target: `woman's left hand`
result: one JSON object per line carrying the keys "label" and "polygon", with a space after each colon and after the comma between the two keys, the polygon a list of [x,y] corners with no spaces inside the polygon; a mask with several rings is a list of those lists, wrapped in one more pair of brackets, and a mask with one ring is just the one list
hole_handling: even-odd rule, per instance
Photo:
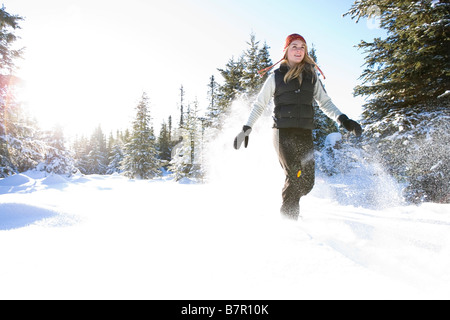
{"label": "woman's left hand", "polygon": [[338,123],[342,126],[347,130],[351,132],[357,136],[357,137],[361,136],[363,130],[362,129],[361,125],[357,123],[357,122],[353,120],[348,118],[345,114],[343,114],[338,117]]}

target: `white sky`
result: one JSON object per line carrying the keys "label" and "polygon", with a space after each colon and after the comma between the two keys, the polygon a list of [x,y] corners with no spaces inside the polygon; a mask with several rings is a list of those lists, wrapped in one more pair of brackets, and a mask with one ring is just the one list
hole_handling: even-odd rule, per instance
{"label": "white sky", "polygon": [[239,56],[246,48],[252,32],[256,35],[256,39],[269,44],[272,61],[278,61],[281,57],[283,44],[287,35],[295,32],[303,35],[309,44],[314,44],[317,50],[319,63],[327,78],[324,83],[330,96],[339,108],[353,118],[359,118],[362,100],[353,98],[352,92],[362,71],[364,53],[353,47],[363,39],[367,41],[385,34],[372,23],[363,21],[357,24],[348,17],[342,18],[354,1],[306,0],[230,0],[224,1],[202,0],[172,0],[168,1],[138,0],[119,1],[115,0],[4,0],[5,11],[25,18],[16,34],[21,37],[19,45],[26,47],[24,59],[17,61],[18,75],[26,81],[26,89],[20,97],[25,100],[30,111],[44,128],[50,128],[57,123],[63,126],[69,135],[82,134],[90,135],[95,127],[100,124],[104,133],[130,127],[135,108],[144,90],[150,98],[151,113],[155,129],[170,115],[178,121],[179,89],[182,84],[186,92],[185,101],[190,102],[197,98],[202,109],[207,107],[206,93],[210,76],[214,74],[218,83],[223,81],[216,68],[223,68],[230,58]]}

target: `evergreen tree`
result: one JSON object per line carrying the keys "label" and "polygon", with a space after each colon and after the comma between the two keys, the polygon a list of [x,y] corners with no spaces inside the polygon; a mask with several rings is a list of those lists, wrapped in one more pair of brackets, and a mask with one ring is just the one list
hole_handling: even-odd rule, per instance
{"label": "evergreen tree", "polygon": [[88,154],[88,170],[89,174],[100,174],[102,175],[106,173],[108,164],[108,157],[106,145],[105,137],[100,126],[100,124],[94,131],[91,137],[90,142],[90,151]]}
{"label": "evergreen tree", "polygon": [[0,10],[0,71],[7,71],[9,74],[15,67],[14,60],[22,56],[22,49],[17,50],[11,48],[12,44],[17,40],[17,36],[14,33],[16,29],[20,29],[19,22],[23,20],[23,18],[17,15],[12,15],[7,12],[3,6]]}
{"label": "evergreen tree", "polygon": [[89,170],[89,160],[88,155],[90,151],[90,147],[89,140],[85,136],[81,136],[80,138],[76,137],[76,138],[73,145],[73,150],[75,165],[82,174],[90,174]]}
{"label": "evergreen tree", "polygon": [[[9,120],[19,112],[19,106],[15,101],[13,91],[15,82],[17,82],[17,78],[10,74],[14,68],[14,60],[22,55],[20,50],[14,50],[10,47],[17,39],[14,33],[16,29],[19,29],[19,22],[24,19],[20,16],[8,14],[3,6],[0,10],[0,72],[3,74],[0,74],[0,177],[5,177],[18,171],[18,169],[14,163],[14,150],[21,150],[21,142],[20,137],[15,136],[15,132],[20,131],[20,125]],[[3,75],[4,72],[10,75]]]}
{"label": "evergreen tree", "polygon": [[31,120],[24,111],[20,104],[15,101],[15,91],[17,83],[21,81],[13,76],[6,76],[0,75],[0,170],[0,177],[9,175],[14,173],[21,172],[34,168],[42,159],[46,147],[40,136],[39,130],[36,122]]}
{"label": "evergreen tree", "polygon": [[[212,122],[221,123],[221,117],[226,115],[231,104],[240,94],[244,94],[247,98],[252,99],[255,94],[260,90],[268,75],[265,75],[261,78],[258,73],[258,71],[272,65],[268,50],[269,48],[266,43],[260,48],[259,43],[256,39],[255,35],[251,33],[249,45],[248,49],[244,51],[237,61],[233,58],[228,61],[225,69],[218,69],[225,82],[219,87],[218,94],[218,100],[215,106],[215,113],[209,113],[208,116]],[[212,119],[211,116],[217,117],[219,119]]]}
{"label": "evergreen tree", "polygon": [[14,134],[16,143],[15,144],[16,147],[9,150],[14,164],[18,172],[23,172],[35,168],[38,163],[42,161],[48,147],[46,141],[43,140],[42,132],[39,128],[35,120],[31,120],[18,105],[15,111],[16,111],[17,118],[9,120],[11,123],[15,123],[15,129],[17,130]]}
{"label": "evergreen tree", "polygon": [[180,91],[180,117],[179,126],[181,129],[184,125],[184,97],[185,93],[182,85],[181,84]]}
{"label": "evergreen tree", "polygon": [[170,131],[165,121],[164,120],[161,126],[160,132],[158,140],[158,149],[161,161],[163,162],[163,166],[164,166],[170,162],[171,158],[171,156],[172,144]]}
{"label": "evergreen tree", "polygon": [[44,159],[36,168],[40,171],[46,171],[44,172],[70,176],[77,171],[74,165],[74,160],[70,152],[66,149],[65,145],[65,141],[63,132],[62,127],[58,126],[51,131],[47,132],[46,141],[48,146],[46,152]]}
{"label": "evergreen tree", "polygon": [[168,139],[171,143],[172,146],[172,116],[169,116],[168,121]]}
{"label": "evergreen tree", "polygon": [[272,63],[268,50],[269,48],[265,42],[264,46],[261,49],[259,46],[259,41],[256,41],[254,33],[250,37],[250,42],[247,42],[249,48],[243,53],[244,61],[244,68],[241,80],[241,84],[245,91],[247,96],[252,96],[258,93],[267,78],[267,74],[262,77],[259,76],[258,71],[270,66]]}
{"label": "evergreen tree", "polygon": [[242,93],[245,90],[241,82],[244,72],[244,60],[242,56],[236,61],[233,56],[233,58],[229,60],[227,64],[225,69],[218,69],[224,80],[224,84],[220,85],[218,97],[219,95],[218,107],[222,114],[226,114],[232,102],[235,98],[238,93]]}
{"label": "evergreen tree", "polygon": [[177,182],[184,177],[191,178],[198,178],[202,176],[201,161],[202,146],[201,141],[201,127],[198,115],[198,103],[196,100],[192,109],[189,104],[185,120],[185,125],[182,131],[182,140],[174,147],[169,167],[169,168]]}
{"label": "evergreen tree", "polygon": [[386,39],[377,38],[371,43],[362,41],[358,46],[366,52],[366,68],[362,74],[363,84],[355,88],[355,94],[371,98],[364,107],[365,140],[363,145],[368,154],[375,155],[388,171],[406,186],[405,191],[405,198],[414,202],[427,201],[450,202],[450,166],[450,149],[449,134],[450,102],[446,93],[450,85],[449,79],[450,53],[449,46],[450,34],[449,21],[450,5],[448,1],[414,0],[377,1],[357,0],[348,13],[354,19],[369,18],[376,4],[379,14],[380,26],[388,31]]}
{"label": "evergreen tree", "polygon": [[214,74],[212,75],[208,84],[208,90],[207,94],[208,100],[208,104],[206,113],[207,121],[206,125],[209,127],[220,128],[220,123],[219,118],[222,111],[219,105],[219,99],[218,95],[219,85],[215,80]]}
{"label": "evergreen tree", "polygon": [[355,88],[355,95],[372,97],[364,107],[364,118],[371,121],[379,120],[394,110],[408,109],[415,105],[421,112],[425,107],[430,106],[429,102],[446,92],[450,86],[450,29],[449,25],[450,5],[447,0],[382,0],[378,1],[368,0],[361,0],[355,2],[347,14],[357,21],[362,18],[370,18],[375,6],[379,9],[380,17],[380,26],[388,31],[386,39],[377,38],[372,42],[361,41],[358,47],[367,53],[365,60],[366,67],[361,76],[363,83]]}
{"label": "evergreen tree", "polygon": [[125,145],[125,155],[122,164],[122,170],[124,171],[124,175],[130,178],[149,179],[156,177],[161,173],[160,168],[160,162],[158,158],[158,153],[156,147],[155,137],[151,126],[151,122],[148,98],[146,93],[144,92],[139,103],[136,108],[136,117],[133,123],[132,131],[129,142]]}
{"label": "evergreen tree", "polygon": [[108,166],[105,174],[121,173],[122,172],[120,168],[124,157],[124,144],[120,134],[118,130],[114,139],[112,132],[109,139],[108,148],[109,149],[108,156]]}
{"label": "evergreen tree", "polygon": [[[314,124],[313,137],[316,150],[320,150],[324,147],[324,143],[326,138],[330,133],[339,131],[335,121],[327,117],[319,107],[315,100],[313,104],[314,108]],[[313,44],[309,53],[309,54],[314,61],[318,63],[317,55]],[[320,73],[317,73],[318,77],[320,76]]]}
{"label": "evergreen tree", "polygon": [[124,156],[123,150],[123,146],[120,141],[116,141],[113,146],[109,158],[109,163],[106,172],[106,174],[122,173],[121,166]]}
{"label": "evergreen tree", "polygon": [[[107,162],[109,167],[109,159],[112,154],[113,147],[115,143],[116,139],[114,137],[112,132],[110,132],[107,143],[106,148],[106,153],[108,161]],[[118,134],[118,129],[117,131],[117,136]]]}
{"label": "evergreen tree", "polygon": [[19,27],[19,22],[24,19],[20,16],[8,14],[3,6],[0,10],[0,177],[4,177],[18,172],[22,172],[33,168],[42,160],[46,147],[39,134],[37,124],[29,119],[19,103],[17,103],[15,96],[16,87],[22,81],[12,74],[15,68],[14,60],[21,57],[22,50],[16,50],[12,49],[12,45],[17,39],[14,33]]}
{"label": "evergreen tree", "polygon": [[106,145],[105,137],[100,126],[100,124],[93,132],[89,139],[83,136],[76,139],[73,146],[75,163],[76,166],[82,174],[105,174],[108,166],[108,149]]}
{"label": "evergreen tree", "polygon": [[87,174],[98,174],[102,175],[106,173],[107,169],[107,165],[106,163],[108,159],[105,153],[101,151],[101,148],[97,141],[93,140],[95,141],[91,141],[90,148],[91,146],[91,151],[88,153],[87,158]]}

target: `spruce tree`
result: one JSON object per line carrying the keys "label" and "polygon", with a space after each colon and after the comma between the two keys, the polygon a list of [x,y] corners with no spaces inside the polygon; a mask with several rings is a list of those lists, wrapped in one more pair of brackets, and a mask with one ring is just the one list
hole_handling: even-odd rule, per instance
{"label": "spruce tree", "polygon": [[122,170],[124,171],[124,175],[130,178],[145,179],[151,179],[161,174],[160,167],[160,162],[158,158],[158,153],[156,147],[156,141],[151,124],[151,120],[149,106],[149,100],[147,94],[144,92],[136,108],[136,116],[133,122],[133,126],[129,141],[125,147],[125,155],[122,164]]}
{"label": "spruce tree", "polygon": [[198,102],[194,100],[193,107],[189,104],[185,119],[185,125],[182,131],[182,139],[174,148],[172,157],[169,168],[176,181],[178,181],[183,178],[198,178],[202,176],[201,159],[202,148],[201,137],[201,129],[200,120],[198,116]]}
{"label": "spruce tree", "polygon": [[226,65],[225,69],[218,69],[224,80],[224,83],[219,87],[219,91],[218,96],[219,96],[218,107],[221,111],[221,114],[226,114],[231,104],[238,94],[244,92],[244,88],[241,81],[242,77],[243,77],[245,65],[244,64],[244,59],[242,56],[236,61],[235,58],[231,58]]}
{"label": "spruce tree", "polygon": [[[324,113],[319,107],[315,100],[313,104],[314,108],[314,125],[313,136],[315,148],[316,150],[320,150],[324,147],[324,143],[326,138],[330,133],[339,131],[335,121],[327,117]],[[314,61],[318,64],[318,58],[313,44],[309,53],[309,54]],[[320,73],[317,73],[319,82]]]}
{"label": "spruce tree", "polygon": [[12,44],[17,40],[17,36],[13,33],[18,29],[20,29],[19,22],[23,20],[23,17],[16,15],[12,15],[7,12],[3,6],[0,10],[0,71],[11,73],[15,69],[15,65],[14,60],[21,57],[23,49],[12,49]]}
{"label": "spruce tree", "polygon": [[267,74],[260,78],[258,71],[267,67],[272,64],[268,50],[269,48],[265,42],[261,48],[254,34],[251,34],[249,43],[247,41],[248,47],[236,61],[234,57],[227,62],[225,69],[218,69],[225,82],[219,87],[218,96],[217,110],[219,110],[221,115],[226,115],[231,103],[240,95],[244,95],[251,100],[258,92],[267,78]]}
{"label": "spruce tree", "polygon": [[262,77],[259,76],[258,71],[263,69],[272,65],[268,50],[269,48],[265,42],[264,46],[261,49],[259,46],[259,41],[256,41],[254,33],[250,37],[250,42],[247,42],[248,46],[249,46],[247,50],[245,50],[243,55],[244,59],[244,68],[241,80],[241,84],[245,91],[248,96],[252,96],[258,93],[260,89],[264,83],[268,75],[267,74]]}
{"label": "spruce tree", "polygon": [[107,168],[106,173],[107,174],[121,173],[120,165],[124,157],[124,144],[121,137],[121,134],[117,131],[115,139],[111,132],[108,145],[108,164]]}
{"label": "spruce tree", "polygon": [[15,67],[14,60],[21,56],[21,50],[16,50],[12,49],[12,45],[18,39],[14,33],[18,29],[20,29],[19,22],[24,19],[17,15],[10,15],[3,6],[0,10],[0,102],[0,177],[5,177],[19,171],[14,162],[14,155],[10,153],[21,149],[21,139],[13,134],[20,125],[8,120],[19,111],[19,107],[15,100],[13,92],[14,83],[18,80],[11,73]]}
{"label": "spruce tree", "polygon": [[18,148],[10,149],[14,163],[17,168],[18,172],[23,172],[35,168],[38,163],[42,161],[44,155],[48,147],[41,130],[35,120],[30,119],[22,109],[23,108],[17,108],[17,113],[20,117],[14,121],[16,124],[16,128],[20,130],[15,136],[18,142]]}
{"label": "spruce tree", "polygon": [[15,98],[16,88],[21,82],[21,80],[14,75],[15,67],[15,60],[21,57],[22,49],[12,49],[13,44],[17,39],[15,31],[20,28],[19,23],[23,18],[17,15],[10,15],[3,6],[0,10],[0,177],[4,177],[18,172],[22,172],[33,168],[42,160],[46,147],[40,136],[38,127],[35,121],[31,121]]}
{"label": "spruce tree", "polygon": [[36,168],[40,171],[44,171],[48,173],[58,174],[63,175],[70,176],[77,171],[76,170],[73,157],[70,151],[66,149],[65,144],[65,140],[62,128],[61,126],[56,126],[52,131],[48,131],[45,139],[47,143],[47,148],[44,159]]}
{"label": "spruce tree", "polygon": [[89,139],[87,138],[84,135],[80,137],[76,137],[72,147],[74,156],[75,165],[82,174],[90,174],[89,169],[89,160],[88,155],[90,151]]}
{"label": "spruce tree", "polygon": [[206,126],[209,127],[220,128],[220,123],[219,118],[222,112],[222,111],[219,105],[219,99],[218,95],[219,85],[216,81],[214,75],[212,75],[208,84],[208,93],[207,91],[208,104],[206,114],[207,120]]}
{"label": "spruce tree", "polygon": [[405,185],[404,195],[407,200],[414,202],[429,201],[450,202],[450,139],[449,135],[450,101],[446,93],[449,87],[450,64],[449,53],[450,29],[449,25],[450,7],[449,1],[425,0],[412,0],[376,1],[362,0],[356,2],[347,14],[357,21],[363,18],[369,18],[374,11],[379,13],[380,26],[388,32],[385,39],[377,38],[370,42],[362,41],[358,46],[366,52],[366,67],[361,76],[363,83],[355,88],[355,95],[366,96],[370,98],[364,106],[363,116],[365,137],[363,146],[371,155],[376,157],[392,175]]}
{"label": "spruce tree", "polygon": [[102,175],[106,173],[108,164],[108,157],[106,145],[105,137],[100,126],[100,124],[94,131],[91,137],[90,144],[90,151],[88,155],[88,172],[91,174],[100,174]]}
{"label": "spruce tree", "polygon": [[172,143],[170,139],[171,135],[168,126],[164,120],[161,125],[160,132],[158,140],[158,149],[161,161],[162,161],[162,165],[165,166],[170,162],[171,158]]}
{"label": "spruce tree", "polygon": [[347,14],[358,22],[361,18],[370,18],[376,7],[379,14],[380,26],[388,32],[385,39],[377,38],[370,42],[361,41],[358,47],[366,53],[365,63],[366,67],[361,76],[363,83],[355,88],[355,95],[371,97],[369,101],[364,107],[364,115],[365,119],[372,121],[381,119],[392,111],[417,107],[421,110],[425,108],[429,109],[430,102],[450,89],[450,29],[449,25],[450,7],[449,1],[423,0],[363,0],[355,2]]}
{"label": "spruce tree", "polygon": [[181,85],[180,90],[180,117],[179,126],[181,129],[184,125],[184,100],[185,92],[183,86],[184,85]]}
{"label": "spruce tree", "polygon": [[168,121],[168,139],[171,143],[171,146],[173,146],[172,139],[172,116],[169,116]]}

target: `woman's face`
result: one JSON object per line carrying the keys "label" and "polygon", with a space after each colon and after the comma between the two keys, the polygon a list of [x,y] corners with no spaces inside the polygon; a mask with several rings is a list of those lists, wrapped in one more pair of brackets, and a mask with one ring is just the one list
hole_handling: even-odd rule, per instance
{"label": "woman's face", "polygon": [[292,66],[299,63],[304,59],[306,52],[306,45],[303,41],[299,40],[294,40],[289,46],[287,52],[287,56],[289,64]]}

